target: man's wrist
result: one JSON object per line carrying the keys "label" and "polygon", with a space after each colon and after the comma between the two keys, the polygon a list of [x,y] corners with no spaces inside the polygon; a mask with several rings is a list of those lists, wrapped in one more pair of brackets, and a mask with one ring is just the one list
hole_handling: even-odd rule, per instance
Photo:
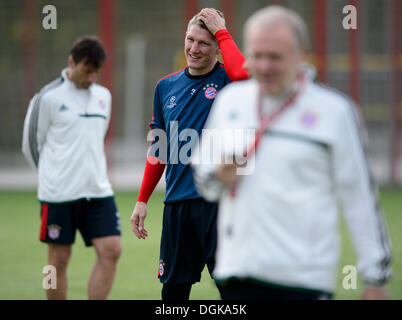
{"label": "man's wrist", "polygon": [[215,33],[215,37],[218,43],[218,45],[223,41],[227,40],[232,41],[233,41],[233,39],[230,33],[229,33],[227,29],[220,29]]}
{"label": "man's wrist", "polygon": [[214,34],[215,37],[218,37],[223,34],[228,34],[230,35],[227,29],[225,28],[220,28],[222,29],[218,29]]}
{"label": "man's wrist", "polygon": [[224,27],[216,29],[216,30],[213,34],[215,37],[217,33],[223,30],[227,31],[226,30],[226,29],[227,28]]}

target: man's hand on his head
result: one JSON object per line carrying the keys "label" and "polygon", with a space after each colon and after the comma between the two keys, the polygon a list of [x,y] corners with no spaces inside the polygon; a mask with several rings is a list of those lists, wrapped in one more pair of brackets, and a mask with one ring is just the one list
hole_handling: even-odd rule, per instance
{"label": "man's hand on his head", "polygon": [[205,8],[200,11],[199,15],[199,19],[206,25],[211,34],[215,36],[216,32],[223,29],[226,29],[225,20],[224,18],[220,16],[217,10],[209,8]]}

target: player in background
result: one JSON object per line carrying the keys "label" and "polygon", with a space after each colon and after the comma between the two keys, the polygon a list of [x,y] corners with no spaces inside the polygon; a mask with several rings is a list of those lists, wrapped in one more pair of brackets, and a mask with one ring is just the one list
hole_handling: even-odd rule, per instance
{"label": "player in background", "polygon": [[[309,45],[306,24],[294,11],[277,6],[271,6],[258,11],[249,18],[244,28],[246,65],[254,79],[228,85],[215,100],[205,128],[221,132],[221,144],[211,144],[209,139],[202,139],[198,150],[192,153],[195,161],[200,153],[206,159],[213,159],[215,154],[238,159],[246,152],[247,164],[241,167],[235,163],[194,162],[195,179],[199,191],[207,200],[220,200],[218,218],[218,243],[214,276],[223,299],[325,299],[331,297],[336,287],[339,255],[338,232],[338,208],[342,208],[357,256],[357,269],[365,282],[363,299],[386,299],[387,293],[384,284],[391,278],[391,245],[362,142],[364,136],[363,123],[358,117],[358,109],[350,99],[332,89],[313,83],[314,69],[304,63]],[[257,140],[245,139],[243,144],[224,132],[234,128],[255,129]]]}
{"label": "player in background", "polygon": [[[200,281],[201,273],[206,263],[211,274],[214,267],[214,259],[216,244],[216,222],[217,204],[208,202],[202,199],[195,189],[191,167],[182,161],[181,152],[190,150],[195,145],[194,140],[187,141],[189,129],[200,135],[216,94],[229,82],[248,78],[248,72],[242,67],[245,60],[225,26],[225,21],[222,13],[212,8],[205,8],[192,18],[188,24],[184,42],[184,51],[187,65],[185,69],[162,78],[157,84],[155,90],[153,115],[150,126],[154,135],[158,131],[166,135],[166,141],[162,144],[160,135],[153,140],[147,160],[139,196],[131,217],[132,230],[138,238],[145,239],[148,233],[144,226],[144,221],[147,215],[147,202],[166,168],[166,190],[158,277],[163,284],[162,291],[162,300],[188,300],[193,283]],[[222,54],[224,65],[217,60],[218,53]]]}
{"label": "player in background", "polygon": [[88,299],[106,299],[112,286],[121,249],[119,215],[115,203],[112,188],[107,176],[104,142],[109,124],[111,112],[111,93],[105,88],[95,83],[106,58],[104,48],[96,37],[84,36],[75,42],[68,58],[68,67],[61,72],[61,76],[43,88],[30,102],[25,121],[23,135],[22,150],[28,162],[38,170],[39,179],[38,186],[38,198],[41,204],[41,214],[40,241],[48,243],[48,264],[56,267],[57,277],[57,289],[46,289],[47,299],[67,299],[67,269],[77,228],[79,230],[87,246],[94,246],[97,257],[88,282]]}

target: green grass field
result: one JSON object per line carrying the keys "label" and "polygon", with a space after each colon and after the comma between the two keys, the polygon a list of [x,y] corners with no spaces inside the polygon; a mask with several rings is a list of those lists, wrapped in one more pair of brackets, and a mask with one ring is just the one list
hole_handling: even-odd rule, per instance
{"label": "green grass field", "polygon": [[[39,214],[39,204],[36,199],[36,192],[4,192],[0,193],[0,299],[45,299],[45,294],[42,288],[42,269],[47,263],[47,246],[38,241],[39,227],[40,223]],[[156,193],[152,196],[148,206],[148,217],[145,223],[150,236],[145,240],[139,240],[132,234],[129,220],[137,194],[133,193],[116,192],[116,201],[121,215],[122,229],[123,254],[119,262],[115,283],[109,298],[114,299],[160,299],[160,293],[161,285],[158,280],[157,276],[163,202],[163,193]],[[402,299],[402,190],[394,189],[383,189],[381,193],[381,201],[393,243],[393,261],[394,277],[388,285],[388,290],[392,299]],[[68,272],[69,282],[68,299],[87,299],[86,286],[95,256],[94,249],[85,247],[79,233],[77,235]],[[341,223],[342,240],[343,246],[336,299],[360,299],[362,284],[358,282],[358,288],[354,290],[346,290],[342,288],[342,266],[355,264],[354,254],[344,224]],[[218,299],[219,295],[205,268],[202,281],[194,286],[191,295],[191,299]]]}

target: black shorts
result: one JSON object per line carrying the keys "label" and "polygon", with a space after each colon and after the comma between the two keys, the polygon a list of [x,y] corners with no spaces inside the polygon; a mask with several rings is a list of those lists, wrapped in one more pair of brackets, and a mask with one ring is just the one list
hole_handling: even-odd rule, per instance
{"label": "black shorts", "polygon": [[263,283],[257,280],[248,278],[239,279],[234,277],[228,280],[222,281],[217,281],[217,286],[221,295],[222,300],[327,300],[332,298],[332,294],[330,293],[307,289],[286,287],[270,284]]}
{"label": "black shorts", "polygon": [[200,198],[164,204],[163,225],[161,240],[158,277],[163,284],[175,284],[194,283],[200,281],[203,268],[206,263],[211,275],[215,265],[215,254],[217,237],[216,230],[217,203],[208,202]]}
{"label": "black shorts", "polygon": [[54,204],[41,203],[41,217],[40,240],[47,243],[70,245],[75,241],[76,230],[79,230],[84,240],[86,246],[92,246],[92,239],[108,236],[117,235],[121,235],[120,219],[115,202],[113,197],[98,199],[85,199],[67,203]]}

